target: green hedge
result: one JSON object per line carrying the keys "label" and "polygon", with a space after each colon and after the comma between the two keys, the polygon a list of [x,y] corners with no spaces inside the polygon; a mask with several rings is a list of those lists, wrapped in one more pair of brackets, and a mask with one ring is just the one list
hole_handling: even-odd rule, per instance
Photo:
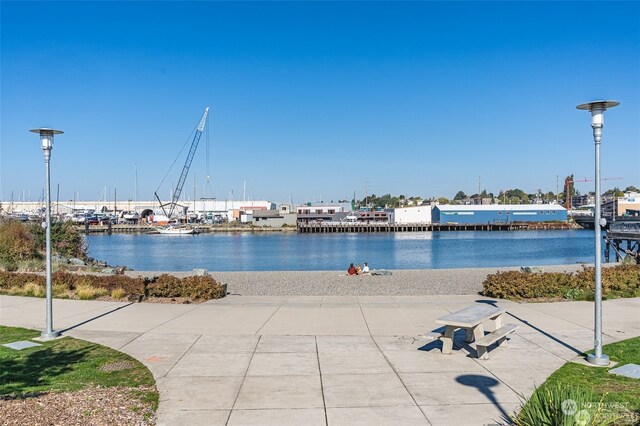
{"label": "green hedge", "polygon": [[[105,276],[86,274],[77,274],[66,272],[57,272],[52,275],[52,284],[57,294],[64,290],[68,297],[76,298],[75,291],[80,288],[90,288],[106,290],[110,294],[117,290],[130,300],[141,300],[148,297],[171,298],[184,298],[190,301],[202,301],[224,297],[225,293],[220,283],[209,276],[190,276],[182,279],[166,274],[151,278],[135,278],[122,275],[113,275]],[[45,276],[39,274],[4,272],[0,270],[0,294],[18,294],[15,289],[23,289],[27,286],[45,287]]]}
{"label": "green hedge", "polygon": [[[515,300],[542,299],[593,300],[595,286],[594,281],[594,267],[584,267],[581,271],[574,273],[542,273],[514,271],[499,272],[495,274],[489,274],[483,284],[484,289],[483,295],[490,297]],[[602,269],[602,289],[604,298],[631,297],[640,297],[640,265],[620,265],[613,267],[606,267]]]}

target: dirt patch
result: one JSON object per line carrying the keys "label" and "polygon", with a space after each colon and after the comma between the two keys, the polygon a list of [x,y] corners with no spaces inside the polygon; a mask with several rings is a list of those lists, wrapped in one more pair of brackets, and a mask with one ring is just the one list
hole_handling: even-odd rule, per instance
{"label": "dirt patch", "polygon": [[151,403],[143,402],[135,395],[136,391],[148,391],[148,388],[123,388],[113,387],[109,388],[91,387],[77,392],[45,393],[18,398],[4,397],[0,398],[0,423],[7,426],[38,425],[63,425],[67,426],[84,425],[155,425],[155,415]]}

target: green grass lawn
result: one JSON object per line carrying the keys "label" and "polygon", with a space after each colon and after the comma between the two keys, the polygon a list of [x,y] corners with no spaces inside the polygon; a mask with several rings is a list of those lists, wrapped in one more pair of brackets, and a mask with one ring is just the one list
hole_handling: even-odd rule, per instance
{"label": "green grass lawn", "polygon": [[[537,391],[542,393],[546,389],[565,389],[570,387],[584,389],[595,397],[594,403],[602,402],[603,409],[608,412],[618,412],[624,416],[613,424],[632,425],[640,424],[640,379],[634,379],[608,373],[611,368],[592,367],[569,362],[553,373]],[[631,363],[640,364],[640,337],[638,337],[603,346],[603,353],[609,356],[612,361],[618,361],[617,367]]]}
{"label": "green grass lawn", "polygon": [[[111,387],[115,386],[135,388],[145,386],[152,390],[134,391],[141,401],[152,403],[155,411],[158,401],[158,394],[155,388],[155,381],[149,370],[143,365],[128,355],[100,345],[68,337],[45,342],[39,342],[42,346],[24,349],[19,351],[0,346],[0,396],[10,396],[20,397],[30,394],[42,392],[59,392],[79,390],[89,386]],[[33,338],[39,336],[41,332],[27,329],[0,326],[0,345]],[[120,371],[104,371],[100,368],[117,363],[130,367]]]}

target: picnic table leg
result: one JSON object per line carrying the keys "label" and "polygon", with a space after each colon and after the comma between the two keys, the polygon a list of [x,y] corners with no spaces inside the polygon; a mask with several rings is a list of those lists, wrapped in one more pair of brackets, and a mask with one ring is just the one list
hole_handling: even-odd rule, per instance
{"label": "picnic table leg", "polygon": [[[499,316],[494,319],[494,323],[495,329],[496,330],[502,327],[503,325],[503,316],[501,313]],[[497,341],[499,347],[504,347],[508,346],[508,341],[506,337],[506,336]]]}
{"label": "picnic table leg", "polygon": [[442,348],[442,354],[451,354],[452,352],[453,343],[453,339],[455,328],[455,327],[450,326],[446,326],[445,331],[443,337],[439,340],[441,340],[443,345]]}
{"label": "picnic table leg", "polygon": [[477,326],[473,328],[473,333],[474,341],[476,341],[484,337],[484,331],[483,326],[482,324],[478,324]]}
{"label": "picnic table leg", "polygon": [[501,314],[494,319],[495,330],[499,329],[500,328],[503,326],[503,315]]}
{"label": "picnic table leg", "polygon": [[465,330],[466,334],[465,337],[465,341],[466,343],[470,343],[474,341],[473,329],[471,328],[466,328]]}

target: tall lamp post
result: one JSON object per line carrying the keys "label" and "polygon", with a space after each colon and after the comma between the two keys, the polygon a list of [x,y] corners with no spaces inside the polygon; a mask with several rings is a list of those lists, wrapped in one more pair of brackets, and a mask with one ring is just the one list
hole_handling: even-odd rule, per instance
{"label": "tall lamp post", "polygon": [[587,359],[592,364],[600,366],[604,366],[609,365],[609,357],[602,353],[602,290],[601,267],[601,227],[607,223],[601,220],[600,155],[600,144],[602,136],[602,129],[604,125],[604,110],[618,106],[620,102],[609,100],[600,100],[578,105],[577,109],[590,111],[592,119],[591,124],[593,131],[595,146],[595,204],[594,219],[595,241],[595,315],[594,338],[594,353],[588,355]]}
{"label": "tall lamp post", "polygon": [[53,329],[52,297],[51,260],[51,208],[50,185],[50,160],[53,144],[54,134],[63,134],[63,131],[46,128],[37,128],[29,131],[40,135],[41,147],[44,153],[45,161],[45,183],[46,205],[46,221],[45,225],[46,241],[46,330],[42,331],[41,336],[42,339],[52,339],[57,337],[61,334]]}

